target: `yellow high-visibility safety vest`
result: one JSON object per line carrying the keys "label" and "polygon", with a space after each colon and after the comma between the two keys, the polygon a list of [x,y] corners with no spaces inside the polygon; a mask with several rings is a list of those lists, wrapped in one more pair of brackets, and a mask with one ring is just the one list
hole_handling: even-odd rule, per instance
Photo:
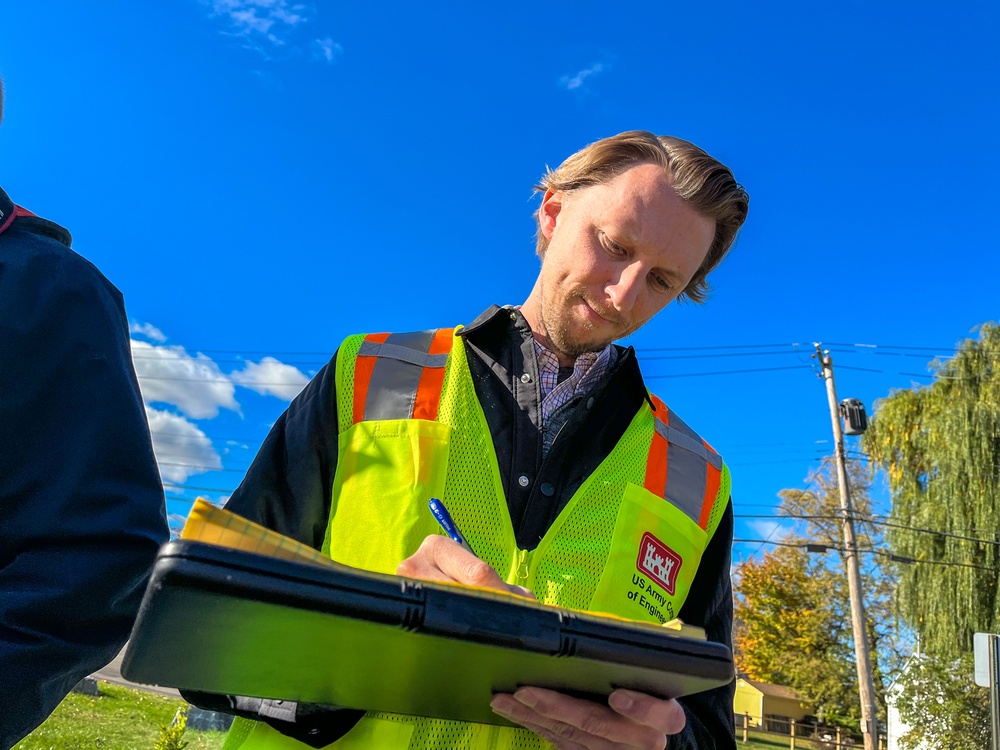
{"label": "yellow high-visibility safety vest", "polygon": [[[413,554],[427,535],[442,533],[426,505],[429,497],[441,498],[475,551],[510,583],[529,587],[542,603],[575,609],[604,612],[639,621],[659,623],[675,619],[687,595],[703,553],[724,512],[730,492],[730,475],[720,456],[654,396],[655,412],[645,400],[617,445],[575,493],[534,550],[519,550],[508,511],[492,438],[468,368],[464,346],[452,328],[418,333],[361,335],[348,338],[339,349],[336,377],[340,447],[324,550],[334,561],[378,572],[394,574],[398,562]],[[330,748],[427,748],[510,749],[546,748],[550,745],[529,730],[371,712]],[[236,719],[224,750],[278,750],[307,747],[262,723]],[[377,540],[358,529],[380,529]]]}

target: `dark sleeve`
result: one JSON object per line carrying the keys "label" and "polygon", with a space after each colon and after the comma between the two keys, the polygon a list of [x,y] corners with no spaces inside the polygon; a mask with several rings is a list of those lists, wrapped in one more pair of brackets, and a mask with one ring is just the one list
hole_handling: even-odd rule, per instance
{"label": "dark sleeve", "polygon": [[226,503],[226,508],[242,516],[317,549],[322,547],[329,518],[333,480],[337,462],[338,430],[334,357],[305,387],[274,424],[241,483]]}
{"label": "dark sleeve", "polygon": [[128,330],[121,295],[94,267],[66,247],[23,231],[11,230],[0,236],[0,569],[0,747],[9,747],[43,721],[79,679],[107,664],[121,648],[130,632],[156,550],[168,537],[161,485],[130,354]]}
{"label": "dark sleeve", "polygon": [[[274,424],[243,480],[226,504],[226,509],[317,549],[322,547],[329,518],[333,480],[337,461],[338,431],[334,358],[312,380]],[[197,706],[265,722],[284,734],[313,747],[323,747],[337,740],[351,729],[363,715],[365,711],[310,704],[295,705],[295,721],[276,719],[269,703],[248,699],[183,690],[184,698]]]}
{"label": "dark sleeve", "polygon": [[[730,570],[734,521],[731,499],[720,523],[706,550],[692,586],[691,593],[679,612],[680,619],[686,623],[703,627],[708,639],[732,647],[733,602]],[[678,699],[685,711],[687,722],[684,731],[669,738],[668,750],[736,750],[733,711],[735,681],[726,686]]]}

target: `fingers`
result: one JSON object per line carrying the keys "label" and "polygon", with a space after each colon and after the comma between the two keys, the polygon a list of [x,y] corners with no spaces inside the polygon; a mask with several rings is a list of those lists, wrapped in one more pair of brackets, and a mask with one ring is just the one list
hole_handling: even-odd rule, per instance
{"label": "fingers", "polygon": [[563,750],[633,747],[643,750],[663,750],[666,745],[666,734],[679,732],[684,726],[683,710],[676,701],[664,700],[631,691],[618,690],[613,695],[614,708],[590,701],[573,698],[556,692],[539,688],[521,688],[512,695],[501,694],[494,697],[491,706],[498,714],[533,731]]}
{"label": "fingers", "polygon": [[398,564],[396,571],[398,575],[424,580],[454,582],[526,596],[533,599],[534,595],[527,588],[507,585],[493,568],[449,538],[439,535],[432,535],[425,538],[416,552]]}
{"label": "fingers", "polygon": [[507,589],[513,594],[534,600],[537,600],[534,592],[527,588],[522,586],[512,585],[508,584]]}
{"label": "fingers", "polygon": [[686,717],[680,704],[675,700],[660,699],[641,692],[619,689],[609,695],[609,705],[618,713],[639,723],[653,728],[666,734],[676,734],[683,730],[686,723]]}

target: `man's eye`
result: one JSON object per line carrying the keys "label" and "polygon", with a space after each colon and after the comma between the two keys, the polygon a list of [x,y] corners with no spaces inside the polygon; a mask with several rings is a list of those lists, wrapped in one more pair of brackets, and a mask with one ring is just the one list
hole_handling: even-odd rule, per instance
{"label": "man's eye", "polygon": [[651,274],[651,283],[657,290],[666,292],[672,290],[672,285],[666,277],[658,274]]}
{"label": "man's eye", "polygon": [[612,240],[605,234],[603,234],[605,244],[611,254],[618,256],[623,256],[627,254],[625,248]]}

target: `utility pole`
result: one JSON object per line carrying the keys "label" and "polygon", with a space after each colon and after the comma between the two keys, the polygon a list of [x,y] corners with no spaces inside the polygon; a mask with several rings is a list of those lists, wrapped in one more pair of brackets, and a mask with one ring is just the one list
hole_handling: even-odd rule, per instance
{"label": "utility pole", "polygon": [[820,363],[827,390],[835,442],[835,452],[841,501],[847,572],[861,706],[861,723],[865,750],[877,750],[877,715],[874,684],[867,630],[861,576],[850,493],[847,478],[845,448],[834,379],[832,361],[829,351],[821,351],[821,345],[816,343],[816,352]]}

